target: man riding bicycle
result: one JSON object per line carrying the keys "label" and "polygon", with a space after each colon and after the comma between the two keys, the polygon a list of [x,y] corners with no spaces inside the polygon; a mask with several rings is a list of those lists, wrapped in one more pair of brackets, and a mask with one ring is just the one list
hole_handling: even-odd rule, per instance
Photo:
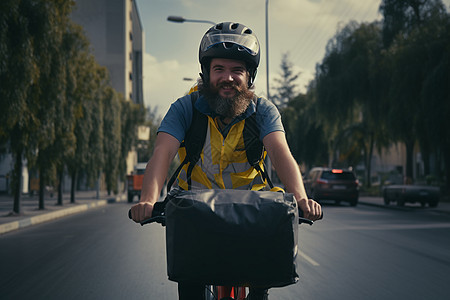
{"label": "man riding bicycle", "polygon": [[[259,138],[288,193],[293,193],[304,217],[313,220],[319,219],[321,215],[321,205],[307,197],[299,168],[288,147],[280,115],[276,107],[267,100],[254,95],[254,82],[260,58],[259,42],[251,29],[242,24],[229,22],[224,22],[211,27],[202,38],[199,50],[199,61],[201,65],[201,76],[195,96],[196,100],[192,102],[192,95],[184,96],[173,103],[160,125],[153,154],[146,168],[140,202],[130,209],[133,221],[140,222],[151,217],[154,203],[159,199],[170,165],[180,148],[180,156],[185,155],[183,151],[183,142],[192,122],[194,108],[208,117],[208,128],[202,156],[189,176],[190,187],[206,189],[264,189],[266,184],[255,167],[251,165],[237,148],[229,145],[237,145],[243,138],[244,124],[253,114],[259,131]],[[204,285],[197,284],[178,283],[180,299],[203,299]],[[266,289],[250,288],[250,299],[263,299]],[[183,170],[178,177],[179,188],[187,189],[187,173]],[[261,161],[261,169],[265,167]]]}

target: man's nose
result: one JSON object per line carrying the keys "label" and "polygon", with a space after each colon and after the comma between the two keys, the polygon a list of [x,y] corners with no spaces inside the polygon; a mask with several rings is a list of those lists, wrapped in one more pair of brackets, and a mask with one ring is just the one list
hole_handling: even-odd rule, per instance
{"label": "man's nose", "polygon": [[234,80],[234,78],[232,73],[230,72],[228,72],[224,74],[224,76],[223,80],[229,82],[235,81]]}

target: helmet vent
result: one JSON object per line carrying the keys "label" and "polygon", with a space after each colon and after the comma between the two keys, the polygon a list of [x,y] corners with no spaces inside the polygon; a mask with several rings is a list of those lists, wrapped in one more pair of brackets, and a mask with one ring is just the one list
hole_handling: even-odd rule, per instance
{"label": "helmet vent", "polygon": [[234,45],[234,43],[228,42],[224,42],[223,44],[225,49],[231,49]]}
{"label": "helmet vent", "polygon": [[223,28],[223,23],[220,23],[218,24],[214,27],[218,30],[222,30]]}
{"label": "helmet vent", "polygon": [[247,28],[244,32],[244,33],[248,34],[252,34],[252,30]]}
{"label": "helmet vent", "polygon": [[239,27],[239,23],[234,23],[231,25],[231,29],[235,30]]}

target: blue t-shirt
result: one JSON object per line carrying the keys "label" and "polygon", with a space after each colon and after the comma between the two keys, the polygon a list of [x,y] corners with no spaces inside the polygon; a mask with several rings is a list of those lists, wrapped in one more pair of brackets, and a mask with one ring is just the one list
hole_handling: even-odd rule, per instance
{"label": "blue t-shirt", "polygon": [[[231,123],[227,125],[224,131],[228,132],[229,128],[236,123],[250,116],[256,111],[256,120],[260,130],[260,140],[262,141],[265,136],[270,133],[276,131],[280,131],[284,132],[280,114],[274,104],[267,100],[262,98],[257,98],[256,104],[253,100],[245,112],[245,113],[235,118]],[[191,95],[186,95],[173,103],[162,121],[158,131],[167,133],[173,136],[181,143],[184,139],[186,132],[191,126],[193,111],[191,99]],[[204,114],[212,117],[216,117],[214,112],[212,112],[205,98],[200,95],[196,101],[195,106],[197,110]]]}

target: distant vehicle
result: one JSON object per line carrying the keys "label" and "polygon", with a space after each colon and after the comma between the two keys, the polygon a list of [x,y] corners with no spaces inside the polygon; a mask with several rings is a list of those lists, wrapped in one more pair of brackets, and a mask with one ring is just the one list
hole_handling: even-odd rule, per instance
{"label": "distant vehicle", "polygon": [[318,167],[311,169],[304,182],[308,196],[317,201],[324,200],[333,200],[338,204],[342,201],[347,202],[352,206],[357,206],[359,195],[359,183],[354,173],[350,170],[325,168]]}
{"label": "distant vehicle", "polygon": [[127,189],[128,193],[127,198],[128,202],[131,203],[133,202],[134,196],[138,196],[139,200],[140,199],[142,187],[143,179],[147,163],[139,163],[134,167],[134,171],[129,175],[127,175]]}
{"label": "distant vehicle", "polygon": [[431,207],[436,207],[439,202],[440,191],[438,187],[427,186],[421,185],[392,185],[390,186],[385,186],[383,189],[383,197],[385,205],[388,205],[392,202],[396,202],[398,206],[404,206],[405,203],[414,203],[419,202],[423,208],[427,204]]}

